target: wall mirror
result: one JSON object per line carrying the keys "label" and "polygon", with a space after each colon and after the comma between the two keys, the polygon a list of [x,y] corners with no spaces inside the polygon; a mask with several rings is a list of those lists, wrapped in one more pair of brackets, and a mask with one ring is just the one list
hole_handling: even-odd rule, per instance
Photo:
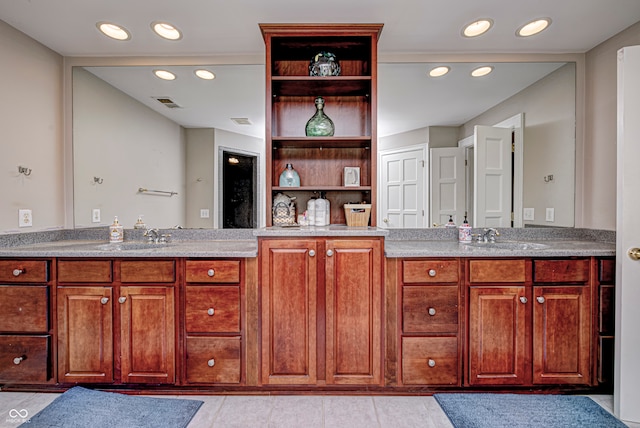
{"label": "wall mirror", "polygon": [[[264,179],[264,65],[172,66],[73,66],[73,100],[74,225],[79,228],[107,225],[116,214],[125,227],[132,227],[139,214],[149,226],[164,228],[176,227],[201,228],[223,227],[220,176],[225,152],[258,158],[257,174],[258,192]],[[524,113],[524,142],[521,208],[534,208],[536,221],[523,220],[523,225],[573,226],[575,158],[575,65],[570,63],[494,63],[492,75],[462,83],[455,75],[465,76],[477,63],[452,63],[449,76],[433,79],[427,74],[433,63],[379,63],[378,105],[379,151],[427,143],[430,149],[459,146],[472,135],[475,125],[496,125],[519,113]],[[539,92],[534,84],[546,80],[551,83],[545,94],[552,99],[535,100],[523,95]],[[153,71],[162,67],[176,74],[175,81],[162,81],[153,76]],[[211,82],[197,79],[195,69],[207,68],[217,76]],[[546,225],[543,216],[547,207],[555,208],[555,221]],[[264,194],[258,200],[259,219],[264,219]],[[554,83],[571,90],[553,91]],[[435,180],[425,177],[425,187]],[[571,130],[566,130],[566,122],[571,122]]]}

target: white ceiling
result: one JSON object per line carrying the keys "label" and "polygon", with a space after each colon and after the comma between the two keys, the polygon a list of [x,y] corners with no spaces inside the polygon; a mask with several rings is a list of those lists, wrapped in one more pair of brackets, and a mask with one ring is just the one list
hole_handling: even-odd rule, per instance
{"label": "white ceiling", "polygon": [[[264,46],[258,23],[355,22],[384,24],[379,44],[380,58],[391,57],[397,54],[536,53],[583,53],[640,20],[640,0],[452,0],[446,1],[420,0],[243,0],[220,2],[209,0],[0,0],[0,19],[64,56],[72,57],[191,56],[246,55],[264,58]],[[451,76],[435,81],[425,78],[426,64],[381,64],[379,78],[379,136],[386,135],[431,125],[451,125],[463,122],[540,78],[549,67],[543,65],[516,70],[514,64],[505,64],[482,83],[485,93]],[[152,96],[170,96],[185,108],[164,112],[185,126],[209,126],[260,137],[264,134],[264,72],[262,67],[236,68],[232,66],[217,66],[217,77],[207,89],[199,81],[200,88],[177,89],[196,79],[180,78],[161,86],[143,69],[113,68],[112,83],[148,105]],[[95,24],[100,21],[110,21],[126,27],[132,33],[132,39],[123,43],[111,40],[98,33]],[[539,17],[551,17],[552,25],[541,34],[527,39],[514,36],[516,29],[526,21]],[[152,21],[166,20],[181,29],[184,35],[181,40],[172,42],[156,37],[149,28]],[[460,33],[462,26],[482,17],[494,19],[494,27],[486,34],[474,39],[463,38]],[[247,117],[255,124],[251,127],[239,127],[230,122],[229,117]],[[482,100],[483,106],[476,106],[455,89],[473,93],[474,100]],[[413,85],[414,90],[401,92],[393,82]],[[205,94],[207,98],[196,98],[193,94]],[[445,89],[441,84],[446,82],[452,85]],[[509,84],[503,79],[510,75]]]}

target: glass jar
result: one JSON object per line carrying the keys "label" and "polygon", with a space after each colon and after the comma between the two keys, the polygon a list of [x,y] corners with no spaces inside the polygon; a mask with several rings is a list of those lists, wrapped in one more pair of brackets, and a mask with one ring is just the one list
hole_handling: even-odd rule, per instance
{"label": "glass jar", "polygon": [[323,112],[324,104],[324,99],[318,96],[315,100],[316,112],[307,122],[305,130],[306,136],[333,136],[335,129],[332,120]]}
{"label": "glass jar", "polygon": [[292,164],[287,163],[285,169],[281,174],[279,180],[279,187],[300,187],[300,179],[299,175],[293,168]]}

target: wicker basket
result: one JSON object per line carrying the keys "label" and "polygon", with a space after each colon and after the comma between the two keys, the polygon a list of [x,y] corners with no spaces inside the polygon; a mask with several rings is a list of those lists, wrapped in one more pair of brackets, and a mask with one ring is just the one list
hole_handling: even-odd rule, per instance
{"label": "wicker basket", "polygon": [[368,226],[371,208],[371,204],[346,204],[342,207],[344,207],[345,215],[347,226]]}
{"label": "wicker basket", "polygon": [[273,208],[273,226],[286,226],[295,224],[295,205],[293,202],[288,205],[283,202],[278,202]]}

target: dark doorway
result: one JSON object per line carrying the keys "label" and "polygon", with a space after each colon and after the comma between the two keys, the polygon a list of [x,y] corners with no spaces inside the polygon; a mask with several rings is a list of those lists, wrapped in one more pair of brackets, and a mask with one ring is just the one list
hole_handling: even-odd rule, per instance
{"label": "dark doorway", "polygon": [[223,228],[257,228],[257,194],[256,190],[257,172],[257,157],[223,151],[223,201],[222,205],[223,217]]}

